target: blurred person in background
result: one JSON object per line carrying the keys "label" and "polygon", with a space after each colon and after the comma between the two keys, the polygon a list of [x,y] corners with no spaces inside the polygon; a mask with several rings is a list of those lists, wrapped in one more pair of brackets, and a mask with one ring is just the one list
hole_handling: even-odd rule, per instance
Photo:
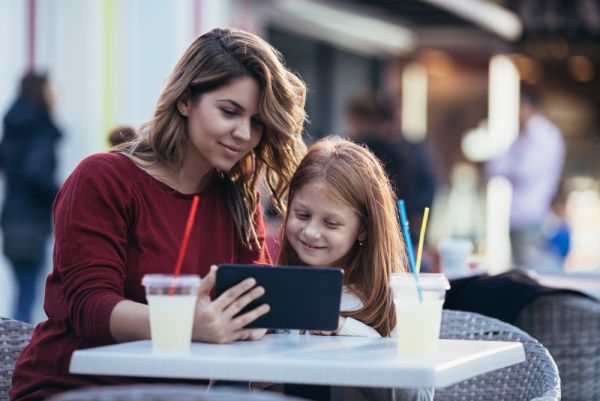
{"label": "blurred person in background", "polygon": [[[366,145],[383,163],[397,198],[405,201],[409,221],[411,228],[411,238],[414,246],[418,245],[418,240],[424,208],[431,207],[434,198],[435,188],[435,181],[424,142],[413,143],[406,140],[398,127],[395,117],[395,106],[393,100],[383,95],[378,96],[371,91],[366,91],[350,98],[345,107],[345,116],[346,132],[349,138],[358,143]],[[423,270],[427,270],[427,260],[424,259]]]}
{"label": "blurred person in background", "polygon": [[542,225],[542,233],[548,257],[548,269],[552,269],[553,265],[555,271],[561,271],[571,248],[571,228],[567,220],[566,211],[567,194],[562,183],[561,184],[552,202],[550,212],[547,216]]}
{"label": "blurred person in background", "polygon": [[122,126],[118,126],[113,129],[108,133],[107,138],[110,148],[121,144],[126,143],[134,139],[136,135],[136,131],[134,127],[123,125]]}
{"label": "blurred person in background", "polygon": [[506,153],[488,163],[487,172],[489,176],[500,175],[505,177],[510,181],[513,190],[510,214],[510,238],[514,266],[544,271],[545,249],[542,233],[542,224],[551,210],[551,205],[559,186],[565,157],[565,143],[560,129],[540,113],[540,100],[539,95],[528,88],[522,88],[519,117],[520,129],[518,136]]}
{"label": "blurred person in background", "polygon": [[1,226],[4,240],[3,250],[13,269],[18,285],[18,296],[14,316],[18,320],[30,322],[35,295],[36,282],[44,264],[47,243],[52,230],[51,215],[51,207],[58,190],[55,172],[57,163],[55,147],[62,136],[51,115],[54,99],[47,75],[29,71],[22,79],[18,96],[3,119],[3,136],[0,146],[0,162],[6,179],[5,198],[1,214]]}

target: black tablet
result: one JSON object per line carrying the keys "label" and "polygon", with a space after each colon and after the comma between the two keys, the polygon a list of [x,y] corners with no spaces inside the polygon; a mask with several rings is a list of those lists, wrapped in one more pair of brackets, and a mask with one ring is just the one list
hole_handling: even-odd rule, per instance
{"label": "black tablet", "polygon": [[270,304],[270,311],[245,327],[254,328],[288,329],[325,330],[336,330],[338,325],[343,277],[342,270],[338,268],[283,266],[273,266],[230,264],[223,264],[217,269],[216,293],[218,297],[222,292],[247,278],[252,277],[265,289],[265,294],[244,308],[240,313],[246,312],[265,303]]}

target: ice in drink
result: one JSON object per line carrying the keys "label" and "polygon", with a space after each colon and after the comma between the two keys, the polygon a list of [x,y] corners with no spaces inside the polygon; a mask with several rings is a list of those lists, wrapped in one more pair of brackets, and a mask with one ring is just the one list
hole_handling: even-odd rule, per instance
{"label": "ice in drink", "polygon": [[145,275],[142,282],[146,289],[146,293],[150,314],[150,322],[152,345],[154,350],[183,351],[189,350],[190,345],[196,304],[200,282],[200,277],[192,275],[186,275],[175,278],[169,275]]}
{"label": "ice in drink", "polygon": [[433,274],[423,273],[419,274],[419,285],[421,289],[422,300],[420,300],[413,273],[395,273],[391,279],[397,321],[396,326],[398,349],[403,352],[421,353],[432,354],[436,352],[440,330],[443,303],[445,298],[445,292],[449,287],[448,281],[443,274]]}

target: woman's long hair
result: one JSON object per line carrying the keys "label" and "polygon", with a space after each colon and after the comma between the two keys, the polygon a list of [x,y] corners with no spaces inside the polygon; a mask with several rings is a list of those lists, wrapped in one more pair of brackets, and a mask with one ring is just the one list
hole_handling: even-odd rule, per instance
{"label": "woman's long hair", "polygon": [[[394,193],[380,161],[367,149],[347,140],[334,137],[327,137],[314,144],[300,164],[290,183],[289,194],[289,205],[299,189],[310,183],[323,182],[330,196],[352,208],[360,219],[361,229],[366,230],[366,239],[362,245],[357,241],[343,260],[344,284],[362,300],[364,306],[356,311],[341,312],[343,316],[355,318],[377,330],[383,336],[389,336],[395,325],[395,313],[390,285],[391,272],[405,271],[406,260],[404,243],[400,236],[400,231]],[[281,239],[282,247],[278,263],[282,265],[300,265],[304,264],[288,241],[284,231]],[[289,207],[284,218],[286,224],[290,214]]]}
{"label": "woman's long hair", "polygon": [[141,126],[134,140],[114,149],[153,164],[162,163],[177,169],[182,168],[186,138],[186,120],[177,110],[178,101],[187,96],[195,103],[202,94],[219,88],[238,78],[248,76],[256,80],[260,87],[259,112],[265,126],[260,142],[254,150],[242,158],[226,175],[222,173],[225,183],[224,194],[227,205],[232,215],[238,235],[243,245],[248,247],[259,246],[259,239],[254,225],[258,203],[257,181],[262,177],[278,211],[282,212],[284,208],[284,195],[287,189],[287,184],[306,150],[301,136],[306,115],[304,108],[306,96],[306,87],[303,81],[283,65],[280,53],[265,41],[253,34],[242,31],[217,28],[199,37],[185,52],[170,75],[158,101],[153,118]]}

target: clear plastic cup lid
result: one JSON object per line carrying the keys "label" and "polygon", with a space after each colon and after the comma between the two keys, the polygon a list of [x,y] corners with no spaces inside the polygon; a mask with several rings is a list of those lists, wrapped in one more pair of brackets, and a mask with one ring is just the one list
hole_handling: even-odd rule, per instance
{"label": "clear plastic cup lid", "polygon": [[[445,275],[441,273],[418,273],[418,283],[421,288],[426,290],[430,289],[435,290],[433,289],[447,290],[451,287]],[[397,273],[393,273],[390,282],[391,288],[408,288],[406,287],[415,288],[415,278],[413,273],[407,272],[399,272]]]}
{"label": "clear plastic cup lid", "polygon": [[146,287],[157,286],[159,287],[164,286],[173,286],[194,287],[199,286],[201,281],[200,277],[197,275],[179,275],[176,279],[173,275],[159,274],[146,274],[142,279],[142,285]]}

